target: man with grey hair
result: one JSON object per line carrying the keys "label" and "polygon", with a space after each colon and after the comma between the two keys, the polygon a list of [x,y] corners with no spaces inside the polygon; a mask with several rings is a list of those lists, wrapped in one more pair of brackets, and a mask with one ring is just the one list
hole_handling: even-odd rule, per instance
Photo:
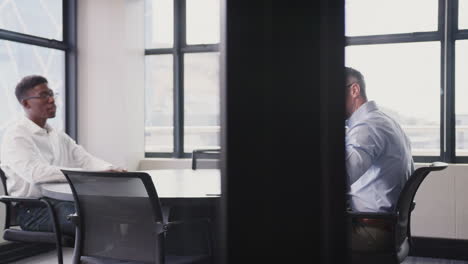
{"label": "man with grey hair", "polygon": [[[411,152],[410,141],[398,123],[380,110],[374,101],[367,101],[366,86],[363,75],[355,69],[347,67],[345,71],[346,75],[346,137],[345,141],[346,149],[346,164],[348,185],[349,205],[351,210],[361,212],[392,212],[395,208],[399,196],[406,182],[414,170],[414,165]],[[386,246],[385,244],[392,240],[387,237],[391,235],[387,230],[387,223],[364,218],[363,222],[353,222],[351,238],[352,242],[352,250],[364,250],[370,247],[377,248]]]}

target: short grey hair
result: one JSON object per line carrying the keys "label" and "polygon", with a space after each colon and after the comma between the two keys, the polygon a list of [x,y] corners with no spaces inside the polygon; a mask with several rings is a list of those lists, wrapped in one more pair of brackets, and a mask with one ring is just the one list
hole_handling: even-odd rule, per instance
{"label": "short grey hair", "polygon": [[364,77],[362,74],[362,73],[355,69],[350,67],[345,67],[345,70],[346,80],[352,78],[356,79],[356,82],[360,85],[361,91],[360,89],[360,94],[363,98],[367,100],[366,90],[366,86],[365,82]]}

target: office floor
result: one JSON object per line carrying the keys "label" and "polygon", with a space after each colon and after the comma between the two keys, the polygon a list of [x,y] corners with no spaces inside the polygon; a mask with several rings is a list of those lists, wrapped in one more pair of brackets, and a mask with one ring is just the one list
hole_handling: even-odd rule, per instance
{"label": "office floor", "polygon": [[409,257],[402,263],[405,264],[468,264],[468,261],[454,260],[439,259],[431,258],[410,257]]}
{"label": "office floor", "polygon": [[[32,257],[27,258],[19,261],[13,262],[11,263],[18,264],[50,264],[57,263],[57,259],[56,250],[45,253]],[[66,264],[71,264],[72,262],[73,248],[63,248],[63,263]]]}
{"label": "office floor", "polygon": [[[408,257],[402,264],[468,264],[468,261],[452,260],[440,259],[428,258],[412,257]],[[15,264],[48,264],[57,263],[56,252],[52,251],[47,253],[36,256],[21,260],[22,261],[12,262]],[[73,253],[73,248],[63,248],[64,260],[64,264],[71,264],[71,260]]]}

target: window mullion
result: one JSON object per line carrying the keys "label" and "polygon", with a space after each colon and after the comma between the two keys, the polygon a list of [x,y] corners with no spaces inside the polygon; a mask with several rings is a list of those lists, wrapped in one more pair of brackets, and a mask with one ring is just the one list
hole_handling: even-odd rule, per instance
{"label": "window mullion", "polygon": [[434,31],[430,32],[424,32],[402,33],[395,34],[375,35],[359,36],[347,37],[345,38],[346,46],[358,45],[381,44],[404,43],[423,42],[432,41],[436,41],[441,39],[440,30],[437,32]]}
{"label": "window mullion", "polygon": [[38,46],[48,48],[63,50],[66,51],[67,47],[64,41],[60,41],[52,39],[47,39],[43,37],[30,35],[3,29],[0,29],[0,39],[12,41],[20,43]]}
{"label": "window mullion", "polygon": [[441,94],[440,101],[440,158],[444,161],[446,161],[446,139],[445,135],[446,131],[445,114],[445,103],[446,79],[446,19],[446,8],[447,0],[439,0],[438,30],[440,32],[442,32],[441,47],[441,66],[440,83],[441,83],[440,90],[441,88],[440,96]]}
{"label": "window mullion", "polygon": [[67,48],[65,56],[65,98],[66,102],[65,117],[65,129],[68,134],[78,142],[77,123],[77,56],[76,52],[77,34],[76,0],[63,1],[63,16],[64,20],[63,33],[63,38]]}
{"label": "window mullion", "polygon": [[174,0],[174,73],[174,156],[177,158],[182,158],[184,151],[184,74],[184,56],[181,49],[185,46],[185,29],[186,25],[185,20],[185,0]]}
{"label": "window mullion", "polygon": [[455,50],[455,38],[454,38],[457,25],[457,19],[455,15],[458,5],[458,1],[448,0],[442,0],[444,3],[444,18],[443,16],[444,25],[443,29],[444,31],[442,43],[442,73],[441,77],[443,86],[441,96],[442,103],[441,105],[442,109],[441,124],[442,128],[441,132],[441,143],[442,159],[447,162],[455,162],[455,134],[456,136],[455,127]]}
{"label": "window mullion", "polygon": [[457,32],[455,34],[455,39],[457,40],[468,39],[468,30],[466,29],[462,29],[464,30],[457,30]]}

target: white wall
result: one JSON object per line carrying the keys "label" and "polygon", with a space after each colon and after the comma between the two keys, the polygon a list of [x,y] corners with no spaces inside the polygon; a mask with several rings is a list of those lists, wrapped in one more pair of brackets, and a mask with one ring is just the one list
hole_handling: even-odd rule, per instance
{"label": "white wall", "polygon": [[415,199],[416,207],[412,215],[411,231],[414,236],[434,237],[458,239],[468,239],[468,164],[451,164],[447,169],[437,172],[431,172],[423,182],[417,192]]}
{"label": "white wall", "polygon": [[82,145],[91,153],[116,165],[125,167],[131,170],[137,169],[138,163],[144,156],[144,0],[79,0],[78,5],[78,96],[78,143]]}

